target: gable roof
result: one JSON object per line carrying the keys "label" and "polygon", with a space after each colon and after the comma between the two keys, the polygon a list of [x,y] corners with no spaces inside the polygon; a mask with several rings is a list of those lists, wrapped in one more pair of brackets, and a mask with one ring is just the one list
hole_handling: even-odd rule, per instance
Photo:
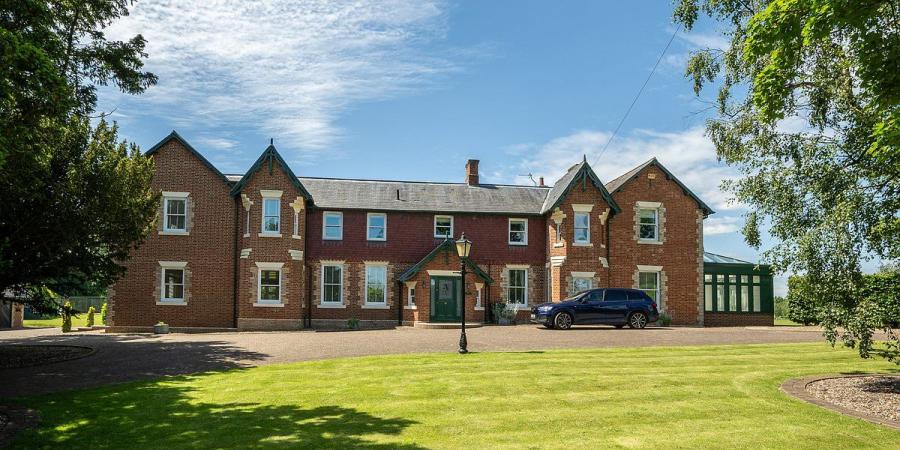
{"label": "gable roof", "polygon": [[262,153],[253,165],[248,170],[237,182],[233,187],[231,191],[231,196],[237,196],[254,173],[262,167],[263,163],[267,163],[270,175],[273,170],[273,163],[278,162],[289,179],[307,201],[312,201],[313,198],[277,151],[273,144],[270,144]]}
{"label": "gable roof", "polygon": [[154,154],[167,143],[173,139],[177,141],[190,152],[195,156],[214,173],[221,178],[227,183],[230,184],[230,180],[182,137],[174,130],[172,132],[144,153],[145,156],[150,156]]}
{"label": "gable roof", "polygon": [[642,171],[646,168],[651,166],[655,166],[666,174],[667,179],[674,181],[678,186],[682,188],[683,192],[695,200],[703,211],[705,216],[716,213],[695,194],[689,189],[654,157],[613,180],[606,184],[608,191],[613,194],[622,189],[627,183],[633,179]]}
{"label": "gable roof", "polygon": [[[457,256],[455,246],[455,242],[449,238],[443,241],[421,260],[411,267],[398,277],[398,281],[402,282],[411,279],[442,251],[448,251]],[[470,259],[465,258],[466,266],[470,268],[474,274],[480,277],[489,285],[493,283],[492,278],[474,263]]]}
{"label": "gable roof", "polygon": [[540,214],[545,214],[558,206],[571,190],[578,182],[586,183],[588,178],[600,190],[604,199],[610,206],[614,214],[620,212],[620,208],[587,162],[585,158],[582,162],[570,167],[566,174],[562,176],[548,193],[544,201],[540,210]]}
{"label": "gable roof", "polygon": [[755,263],[745,261],[734,258],[712,253],[708,252],[703,252],[703,263],[728,264],[757,265]]}

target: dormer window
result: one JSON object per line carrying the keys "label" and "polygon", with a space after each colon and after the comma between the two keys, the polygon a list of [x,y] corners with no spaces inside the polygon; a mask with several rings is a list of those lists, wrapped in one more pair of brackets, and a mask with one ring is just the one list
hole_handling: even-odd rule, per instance
{"label": "dormer window", "polygon": [[576,212],[574,215],[574,242],[577,244],[585,244],[590,243],[590,220],[589,213]]}

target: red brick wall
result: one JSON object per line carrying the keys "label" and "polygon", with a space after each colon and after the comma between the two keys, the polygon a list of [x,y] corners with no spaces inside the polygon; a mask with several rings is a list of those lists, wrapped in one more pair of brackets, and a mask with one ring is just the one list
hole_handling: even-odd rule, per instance
{"label": "red brick wall", "polygon": [[774,326],[774,317],[772,313],[734,313],[706,312],[704,316],[704,325],[712,327],[737,326]]}
{"label": "red brick wall", "polygon": [[[653,165],[642,171],[612,196],[623,211],[610,221],[611,245],[612,285],[622,287],[637,287],[634,279],[638,265],[661,266],[665,285],[662,306],[665,311],[672,316],[674,325],[695,325],[701,323],[700,280],[702,273],[701,226],[698,222],[699,207],[696,201],[685,193],[674,181],[666,179],[666,174]],[[664,221],[661,225],[664,242],[660,244],[642,244],[637,242],[635,228],[637,215],[635,207],[637,201],[658,202],[662,204]],[[653,174],[655,178],[649,179],[648,174]]]}
{"label": "red brick wall", "polygon": [[[253,203],[250,208],[249,234],[246,228],[246,210],[241,207],[241,235],[239,247],[245,252],[250,248],[249,257],[239,259],[240,280],[238,297],[239,323],[240,328],[300,328],[306,301],[306,277],[304,260],[293,260],[288,250],[304,251],[306,208],[300,212],[298,233],[301,239],[292,237],[295,213],[290,204],[298,199],[300,193],[277,161],[273,160],[270,174],[267,161],[252,174],[241,190]],[[281,287],[282,307],[256,306],[258,272],[257,262],[268,263],[283,263]],[[273,190],[282,191],[280,202],[280,237],[261,237],[263,202],[261,190]]]}
{"label": "red brick wall", "polygon": [[[607,256],[606,241],[606,225],[603,225],[600,216],[609,208],[612,215],[611,209],[598,188],[589,181],[584,185],[577,183],[557,208],[565,216],[561,223],[562,232],[560,241],[556,241],[557,225],[553,217],[557,210],[551,211],[546,226],[549,253],[551,260],[555,257],[565,257],[564,262],[558,266],[552,263],[551,268],[552,285],[552,301],[558,301],[573,294],[570,288],[572,272],[594,272],[593,287],[608,287],[609,269],[603,267],[600,258]],[[592,205],[589,215],[590,237],[590,246],[583,246],[574,244],[574,223],[575,211],[572,204]]]}
{"label": "red brick wall", "polygon": [[[189,236],[159,235],[161,219],[146,241],[132,252],[132,258],[126,263],[127,273],[110,289],[109,312],[108,319],[112,326],[151,326],[161,320],[175,327],[233,327],[233,263],[235,202],[229,194],[230,188],[225,181],[176,140],[170,140],[153,155],[156,166],[152,184],[155,191],[188,192]],[[161,272],[159,261],[186,261],[190,284],[186,305],[157,305]]]}

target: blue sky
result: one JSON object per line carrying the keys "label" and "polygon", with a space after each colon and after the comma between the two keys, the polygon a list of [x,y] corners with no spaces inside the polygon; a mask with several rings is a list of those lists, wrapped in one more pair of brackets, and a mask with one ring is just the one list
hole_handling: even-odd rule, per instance
{"label": "blue sky", "polygon": [[[742,207],[729,204],[718,183],[738,173],[716,161],[714,149],[703,131],[706,104],[697,100],[682,72],[690,50],[727,45],[713,24],[705,23],[690,33],[680,32],[623,127],[604,153],[600,152],[675,29],[671,19],[671,2],[530,1],[296,2],[270,0],[258,2],[185,0],[176,2],[142,1],[133,6],[132,15],[108,28],[109,37],[122,39],[141,32],[148,41],[147,68],[160,76],[159,84],[138,97],[125,96],[110,88],[101,90],[100,107],[119,123],[121,135],[147,149],[175,129],[225,173],[243,173],[267,145],[270,137],[298,175],[448,181],[462,181],[466,158],[481,159],[482,180],[500,183],[530,184],[523,174],[545,177],[551,183],[585,155],[605,182],[654,155],[718,212],[705,221],[706,250],[756,262],[761,256],[739,236]],[[777,281],[776,292],[783,291],[783,280]]]}

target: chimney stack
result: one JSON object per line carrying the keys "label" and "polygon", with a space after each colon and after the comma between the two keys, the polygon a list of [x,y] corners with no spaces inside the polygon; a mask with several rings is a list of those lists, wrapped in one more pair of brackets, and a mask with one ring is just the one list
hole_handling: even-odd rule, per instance
{"label": "chimney stack", "polygon": [[542,176],[540,177],[539,178],[539,185],[540,187],[544,187],[545,185],[544,181],[544,177]]}
{"label": "chimney stack", "polygon": [[478,168],[479,160],[469,159],[466,164],[466,183],[471,186],[472,185],[479,185],[479,179]]}

